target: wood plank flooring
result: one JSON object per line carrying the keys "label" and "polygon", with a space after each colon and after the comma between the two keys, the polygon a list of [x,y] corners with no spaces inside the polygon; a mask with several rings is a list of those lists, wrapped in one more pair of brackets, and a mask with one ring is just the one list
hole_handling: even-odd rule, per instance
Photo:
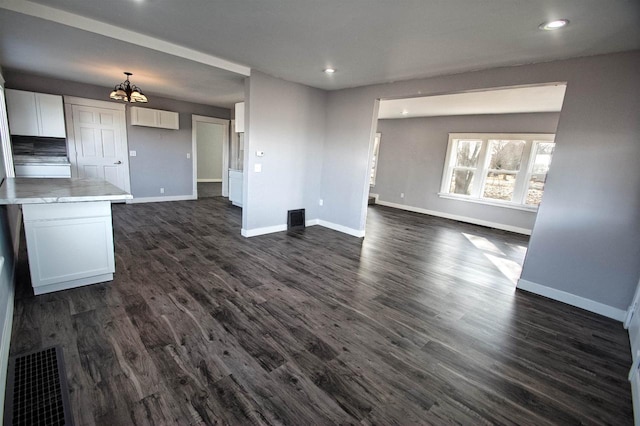
{"label": "wood plank flooring", "polygon": [[60,343],[64,348],[74,418],[77,425],[251,424],[297,425],[370,424],[632,424],[631,395],[626,376],[631,363],[628,339],[620,323],[514,289],[513,277],[526,251],[527,237],[378,206],[370,207],[366,238],[362,240],[317,226],[294,234],[280,233],[246,239],[240,236],[241,211],[220,198],[193,201],[113,206],[117,267],[115,281],[36,297],[30,295],[23,252],[11,349],[13,355]]}

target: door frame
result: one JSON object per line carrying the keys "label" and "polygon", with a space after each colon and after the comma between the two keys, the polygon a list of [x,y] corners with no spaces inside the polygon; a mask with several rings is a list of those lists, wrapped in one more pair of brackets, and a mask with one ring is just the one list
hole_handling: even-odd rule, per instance
{"label": "door frame", "polygon": [[122,125],[121,128],[121,139],[123,147],[123,165],[125,169],[125,175],[124,188],[125,192],[131,193],[130,182],[130,178],[129,155],[127,133],[126,108],[125,104],[117,104],[112,102],[89,99],[63,95],[64,102],[66,126],[67,130],[67,149],[70,160],[73,155],[72,169],[72,177],[78,177],[77,162],[77,153],[75,143],[75,139],[73,119],[73,105],[99,108],[113,110],[117,112],[120,117]]}
{"label": "door frame", "polygon": [[228,175],[229,161],[230,121],[231,120],[192,114],[192,158],[193,180],[193,196],[196,200],[198,198],[197,187],[197,123],[208,123],[222,125],[224,126],[222,149],[222,197],[228,197]]}

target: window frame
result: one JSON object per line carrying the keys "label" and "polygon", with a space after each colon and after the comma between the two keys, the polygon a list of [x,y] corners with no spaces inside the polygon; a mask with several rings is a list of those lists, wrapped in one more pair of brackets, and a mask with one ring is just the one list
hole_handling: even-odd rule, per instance
{"label": "window frame", "polygon": [[[555,133],[449,133],[448,142],[439,196],[444,198],[530,211],[537,211],[538,206],[526,204],[526,200],[529,188],[529,180],[534,174],[538,176],[542,173],[532,173],[536,151],[539,143],[553,143],[555,149]],[[483,195],[488,173],[493,170],[489,166],[491,159],[491,152],[488,148],[490,140],[516,140],[525,142],[519,169],[516,174],[512,201],[484,198]],[[474,180],[470,188],[470,195],[450,193],[453,170],[462,168],[454,166],[456,157],[454,150],[459,140],[481,141],[481,146],[476,167],[471,169],[474,173]],[[509,174],[513,171],[505,171]]]}
{"label": "window frame", "polygon": [[381,140],[381,133],[377,132],[374,138],[374,146],[372,155],[371,159],[371,163],[369,179],[369,186],[374,187],[376,183],[377,171],[378,166],[379,162],[379,152]]}

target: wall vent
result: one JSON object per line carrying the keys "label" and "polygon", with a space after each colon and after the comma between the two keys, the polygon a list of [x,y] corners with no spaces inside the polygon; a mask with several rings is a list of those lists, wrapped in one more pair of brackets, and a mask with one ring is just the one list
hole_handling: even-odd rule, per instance
{"label": "wall vent", "polygon": [[304,229],[305,227],[305,209],[300,209],[296,210],[289,210],[287,216],[287,230],[291,230]]}

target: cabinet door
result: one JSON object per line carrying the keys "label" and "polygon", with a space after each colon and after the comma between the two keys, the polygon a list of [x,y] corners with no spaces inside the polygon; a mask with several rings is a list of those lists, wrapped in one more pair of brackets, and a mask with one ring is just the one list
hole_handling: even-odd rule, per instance
{"label": "cabinet door", "polygon": [[64,219],[29,222],[25,220],[25,231],[29,254],[29,264],[33,287],[55,284],[114,272],[115,268],[113,246],[113,237],[110,217],[95,217],[97,218]]}
{"label": "cabinet door", "polygon": [[235,132],[240,133],[245,132],[245,102],[235,103]]}
{"label": "cabinet door", "polygon": [[162,128],[173,129],[179,129],[179,114],[175,112],[168,111],[158,110],[158,126]]}
{"label": "cabinet door", "polygon": [[22,91],[7,89],[5,91],[9,124],[10,132],[12,135],[33,136],[39,136],[39,128],[36,109],[35,93],[31,92]]}
{"label": "cabinet door", "polygon": [[131,124],[140,126],[157,127],[156,111],[152,109],[143,108],[135,107],[131,107]]}
{"label": "cabinet door", "polygon": [[61,96],[37,93],[35,93],[36,104],[38,113],[39,121],[40,136],[47,137],[56,137],[65,138],[66,136],[63,102]]}

